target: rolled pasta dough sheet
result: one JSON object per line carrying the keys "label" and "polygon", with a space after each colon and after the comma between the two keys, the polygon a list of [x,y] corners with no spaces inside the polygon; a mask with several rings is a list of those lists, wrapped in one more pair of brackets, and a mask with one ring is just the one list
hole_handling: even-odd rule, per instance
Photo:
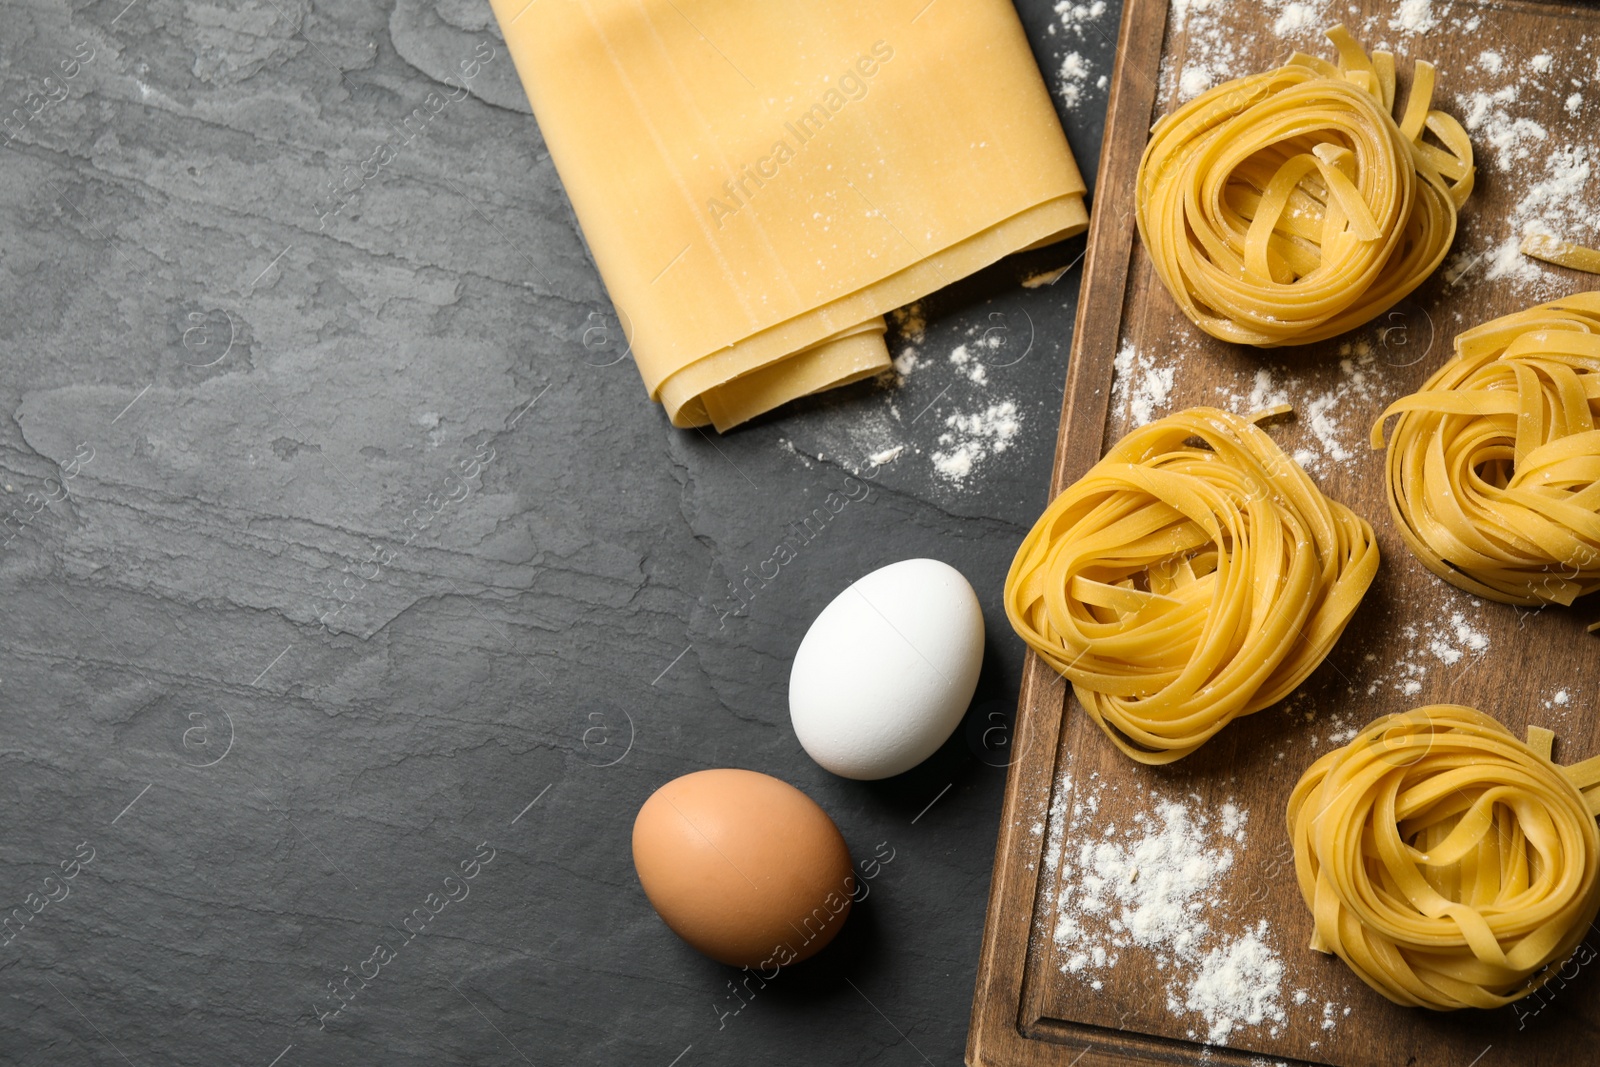
{"label": "rolled pasta dough sheet", "polygon": [[632,352],[651,396],[664,404],[675,425],[727,428],[788,401],[887,369],[882,315],[1012,253],[1073,235],[1087,227],[1084,185],[1009,0],[966,0],[958,5],[896,0],[864,5],[835,0],[786,5],[691,0],[491,0],[549,150],[612,300],[631,327]]}

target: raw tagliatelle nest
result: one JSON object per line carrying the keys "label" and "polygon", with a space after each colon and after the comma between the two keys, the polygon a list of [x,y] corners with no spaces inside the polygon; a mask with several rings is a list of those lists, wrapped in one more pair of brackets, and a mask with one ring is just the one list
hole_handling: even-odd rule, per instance
{"label": "raw tagliatelle nest", "polygon": [[1053,501],[1021,544],[1005,582],[1005,609],[1014,628],[1033,650],[1070,681],[1080,703],[1124,754],[1145,764],[1166,764],[1189,754],[1234,719],[1276,703],[1301,683],[1327,656],[1373,579],[1379,558],[1371,526],[1344,506],[1325,497],[1301,468],[1249,419],[1203,406],[1174,414],[1130,432],[1082,477]]}
{"label": "raw tagliatelle nest", "polygon": [[1600,589],[1600,291],[1576,295],[1492,320],[1456,337],[1456,354],[1416,392],[1393,403],[1372,430],[1373,447],[1383,447],[1385,420],[1398,414],[1388,445],[1386,477],[1390,510],[1409,549],[1434,573],[1466,591],[1501,602],[1525,605],[1570,604],[1577,597]]}
{"label": "raw tagliatelle nest", "polygon": [[1435,80],[1433,65],[1417,62],[1405,108],[1395,121],[1395,57],[1383,51],[1369,57],[1341,26],[1327,32],[1339,51],[1339,64],[1297,53],[1281,68],[1218,85],[1157,123],[1140,163],[1136,190],[1137,227],[1161,280],[1185,314],[1204,331],[1223,340],[1262,346],[1304,344],[1331,337],[1371,320],[1407,296],[1440,265],[1456,233],[1457,212],[1474,187],[1473,153],[1467,134],[1454,118],[1430,106]]}
{"label": "raw tagliatelle nest", "polygon": [[1317,759],[1297,784],[1289,802],[1288,817],[1299,887],[1316,923],[1312,948],[1337,954],[1371,987],[1396,1003],[1442,1010],[1500,1007],[1536,990],[1583,939],[1600,908],[1600,836],[1594,818],[1600,810],[1600,757],[1564,768],[1551,763],[1553,734],[1533,728],[1525,745],[1491,717],[1464,706],[1436,705],[1376,720],[1346,745]]}

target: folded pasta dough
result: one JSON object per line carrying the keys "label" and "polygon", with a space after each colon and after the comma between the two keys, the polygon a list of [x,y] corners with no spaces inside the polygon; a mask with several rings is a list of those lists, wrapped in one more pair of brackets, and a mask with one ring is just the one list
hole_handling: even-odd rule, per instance
{"label": "folded pasta dough", "polygon": [[675,425],[727,428],[787,401],[876,373],[889,366],[882,315],[1011,253],[1070,236],[1086,228],[1085,189],[1014,10],[1006,0],[927,5],[927,0],[818,0],[802,5],[736,3],[725,0],[491,0],[542,132],[610,296],[631,331],[632,352],[651,396],[663,403]]}

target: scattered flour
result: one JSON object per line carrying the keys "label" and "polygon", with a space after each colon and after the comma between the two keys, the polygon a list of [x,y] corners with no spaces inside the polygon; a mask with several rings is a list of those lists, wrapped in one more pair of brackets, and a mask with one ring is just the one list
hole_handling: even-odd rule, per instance
{"label": "scattered flour", "polygon": [[[893,332],[904,342],[879,380],[881,406],[856,413],[823,440],[812,439],[806,452],[819,459],[827,452],[868,468],[884,466],[905,456],[927,456],[939,480],[961,488],[989,457],[1017,446],[1024,418],[1017,402],[991,393],[1008,368],[1025,359],[1032,346],[1032,335],[1011,339],[1004,314],[991,311],[983,321],[969,322],[960,330],[961,338],[942,358],[930,349],[928,324],[922,304],[913,304],[890,313]],[[940,378],[907,414],[902,412],[903,388],[913,376]],[[931,447],[906,442],[919,418],[931,426],[944,423]],[[947,364],[954,377],[941,371]],[[960,401],[963,389],[970,399]]]}
{"label": "scattered flour", "polygon": [[1147,425],[1156,415],[1157,410],[1167,405],[1175,382],[1175,368],[1171,366],[1158,367],[1136,352],[1131,344],[1125,342],[1122,349],[1114,359],[1113,404],[1128,411],[1133,427]]}
{"label": "scattered flour", "polygon": [[[1073,0],[1062,0],[1053,6],[1061,31],[1083,39],[1106,12],[1107,6],[1105,0],[1091,0],[1091,2],[1073,2]],[[1051,25],[1048,30],[1052,34],[1056,32],[1056,25]]]}
{"label": "scattered flour", "polygon": [[1255,929],[1228,944],[1211,949],[1200,963],[1199,973],[1189,988],[1184,1007],[1191,1012],[1201,1012],[1209,1026],[1206,1041],[1214,1045],[1225,1041],[1238,1023],[1257,1026],[1269,1020],[1281,1023],[1286,1017],[1278,1001],[1283,973],[1283,963],[1266,943],[1268,929],[1266,920],[1261,920]]}
{"label": "scattered flour", "polygon": [[961,344],[951,351],[949,360],[957,369],[974,383],[983,384],[987,383],[987,367],[976,355],[969,351],[967,345]]}
{"label": "scattered flour", "polygon": [[899,382],[903,382],[910,377],[920,361],[919,355],[915,349],[908,346],[901,351],[892,361],[894,372]]}
{"label": "scattered flour", "polygon": [[[1521,57],[1483,50],[1475,63],[1483,74],[1508,80],[1457,97],[1458,115],[1469,132],[1480,159],[1480,170],[1496,172],[1496,183],[1521,195],[1504,219],[1475,216],[1468,204],[1467,222],[1445,275],[1451,285],[1479,268],[1489,280],[1507,279],[1526,297],[1546,299],[1568,290],[1565,276],[1520,252],[1522,238],[1536,233],[1593,245],[1600,226],[1600,213],[1595,212],[1594,164],[1600,152],[1593,123],[1580,122],[1584,93],[1580,92],[1590,82],[1574,75],[1567,90],[1543,86],[1526,73],[1551,74],[1558,64],[1550,52]],[[1562,72],[1600,80],[1600,71],[1566,70]]]}
{"label": "scattered flour", "polygon": [[1321,12],[1316,5],[1295,0],[1282,5],[1277,19],[1273,26],[1274,32],[1281,36],[1285,36],[1319,28],[1322,18]]}
{"label": "scattered flour", "polygon": [[1082,98],[1085,85],[1092,71],[1092,65],[1080,52],[1071,51],[1064,57],[1058,70],[1057,92],[1068,110],[1074,110]]}
{"label": "scattered flour", "polygon": [[991,455],[1007,451],[1021,429],[1021,420],[1015,402],[1007,400],[970,414],[959,413],[948,416],[945,421],[947,431],[938,438],[939,449],[932,453],[934,471],[947,481],[960,484]]}
{"label": "scattered flour", "polygon": [[1060,970],[1093,990],[1103,989],[1107,973],[1124,959],[1148,975],[1152,990],[1175,1017],[1204,1020],[1189,1035],[1212,1044],[1224,1042],[1239,1027],[1264,1026],[1275,1036],[1287,1020],[1283,987],[1285,969],[1265,919],[1237,932],[1223,887],[1235,864],[1235,847],[1244,847],[1248,813],[1230,801],[1213,815],[1133,785],[1142,798],[1130,824],[1120,827],[1099,813],[1105,782],[1094,776],[1075,791],[1069,774],[1057,784],[1049,814],[1044,866],[1056,886],[1056,924],[1050,934],[1062,960]]}
{"label": "scattered flour", "polygon": [[892,360],[892,371],[884,374],[885,383],[902,387],[921,362],[921,357],[915,346],[920,345],[926,338],[926,319],[921,303],[917,302],[891,311],[887,317],[892,331],[907,343]]}
{"label": "scattered flour", "polygon": [[1492,248],[1488,256],[1487,276],[1492,279],[1509,276],[1526,281],[1539,280],[1545,273],[1536,260],[1520,254],[1520,242],[1523,237],[1533,234],[1543,234],[1570,240],[1585,240],[1581,231],[1592,230],[1594,223],[1584,199],[1584,193],[1592,174],[1590,151],[1583,146],[1569,145],[1555,151],[1546,161],[1544,177],[1525,186],[1526,190],[1512,212],[1508,222],[1511,232]]}
{"label": "scattered flour", "polygon": [[[1366,451],[1366,439],[1371,411],[1380,396],[1383,380],[1376,368],[1378,350],[1367,340],[1343,343],[1338,350],[1340,376],[1330,388],[1303,397],[1292,396],[1285,383],[1294,379],[1292,375],[1266,365],[1257,369],[1248,395],[1222,388],[1218,390],[1238,413],[1248,414],[1287,404],[1294,408],[1296,418],[1310,429],[1315,445],[1294,450],[1293,459],[1307,471],[1316,471],[1324,461],[1347,465]],[[1358,428],[1349,430],[1342,421],[1345,414],[1353,414]]]}
{"label": "scattered flour", "polygon": [[778,447],[784,452],[797,458],[807,469],[811,469],[814,465],[809,455],[799,450],[789,438],[779,438]]}
{"label": "scattered flour", "polygon": [[907,341],[914,345],[924,342],[926,331],[926,317],[921,303],[917,302],[890,312],[890,321],[896,331]]}
{"label": "scattered flour", "polygon": [[1488,147],[1495,165],[1503,172],[1511,172],[1519,161],[1530,159],[1538,145],[1550,137],[1545,127],[1530,119],[1513,115],[1510,108],[1519,101],[1521,87],[1514,82],[1491,92],[1480,90],[1457,97],[1461,121],[1472,137],[1475,148]]}
{"label": "scattered flour", "polygon": [[1168,53],[1164,56],[1160,71],[1160,84],[1164,93],[1176,92],[1180,101],[1192,99],[1218,82],[1236,75],[1239,53],[1233,35],[1221,31],[1221,16],[1235,0],[1171,0],[1172,33],[1182,33],[1187,45],[1184,54]]}
{"label": "scattered flour", "polygon": [[[1058,22],[1049,25],[1048,32],[1066,37],[1084,40],[1092,29],[1099,36],[1104,37],[1104,33],[1098,29],[1097,22],[1107,12],[1106,0],[1092,0],[1088,2],[1060,1],[1054,7]],[[1070,50],[1063,58],[1058,69],[1056,92],[1067,110],[1074,110],[1085,97],[1093,70],[1091,62],[1078,50]],[[1096,89],[1105,89],[1108,80],[1102,75],[1092,83]]]}
{"label": "scattered flour", "polygon": [[[1273,25],[1273,32],[1283,38],[1318,38],[1327,26],[1340,20],[1336,17],[1330,19],[1326,12],[1327,0],[1266,0],[1267,6],[1275,8],[1278,13]],[[1234,72],[1233,77],[1241,72]]]}
{"label": "scattered flour", "polygon": [[1180,100],[1186,101],[1199,96],[1211,87],[1214,75],[1205,65],[1195,65],[1185,69],[1179,81]]}
{"label": "scattered flour", "polygon": [[[1436,665],[1461,673],[1468,668],[1464,660],[1478,661],[1490,647],[1489,637],[1477,628],[1463,611],[1454,611],[1447,618],[1403,625],[1400,633],[1410,643],[1404,654],[1392,664],[1392,671],[1370,680],[1366,690],[1368,696],[1374,695],[1386,685],[1408,697],[1414,697],[1424,690],[1423,680]],[[1473,598],[1466,598],[1473,607],[1481,606],[1481,602]]]}
{"label": "scattered flour", "polygon": [[[878,377],[880,405],[856,412],[828,432],[809,434],[800,449],[786,439],[781,445],[807,462],[832,455],[862,469],[878,468],[925,453],[940,481],[959,487],[992,456],[1018,446],[1024,418],[1017,402],[990,393],[1007,368],[1025,358],[1024,341],[1031,351],[1032,337],[1018,338],[1013,352],[1004,314],[990,313],[985,321],[968,323],[960,332],[965,336],[942,358],[929,347],[929,325],[922,303],[914,303],[888,313],[892,333],[899,343],[890,368]],[[907,412],[902,412],[906,385],[913,376],[942,378]],[[906,442],[919,418],[936,426],[942,417],[943,425],[933,446]],[[951,380],[939,370],[947,364],[958,376]],[[970,400],[960,403],[960,389],[969,390]]]}
{"label": "scattered flour", "polygon": [[[1365,338],[1339,344],[1333,377],[1318,375],[1319,386],[1308,385],[1306,377],[1290,365],[1266,364],[1257,367],[1248,391],[1221,384],[1214,387],[1221,406],[1245,415],[1287,405],[1294,410],[1296,447],[1285,446],[1299,466],[1315,474],[1333,463],[1353,470],[1373,456],[1368,444],[1371,422],[1393,397],[1394,385],[1379,366],[1380,351],[1412,363],[1405,338],[1385,340],[1385,333],[1398,334],[1402,328],[1385,319],[1378,327],[1379,344]],[[1128,429],[1146,425],[1174,406],[1174,393],[1188,348],[1176,343],[1164,363],[1125,342],[1114,358],[1111,405],[1114,416],[1125,417]],[[1404,320],[1420,330],[1420,321]],[[1289,435],[1276,435],[1281,442]]]}
{"label": "scattered flour", "polygon": [[1171,0],[1170,6],[1173,17],[1180,26],[1187,20],[1191,11],[1202,12],[1212,8],[1219,0]]}
{"label": "scattered flour", "polygon": [[1546,694],[1541,701],[1541,706],[1545,711],[1553,713],[1550,718],[1554,720],[1541,723],[1554,729],[1561,733],[1560,725],[1568,710],[1572,708],[1577,698],[1575,691],[1570,688],[1562,687]]}
{"label": "scattered flour", "polygon": [[1438,25],[1440,20],[1433,10],[1432,0],[1402,0],[1388,24],[1390,29],[1405,34],[1427,33]]}
{"label": "scattered flour", "polygon": [[1164,90],[1175,91],[1180,102],[1191,100],[1219,83],[1245,73],[1240,68],[1239,36],[1228,29],[1224,17],[1238,11],[1241,4],[1248,4],[1250,10],[1266,7],[1275,35],[1305,47],[1320,39],[1324,28],[1342,20],[1334,0],[1171,0],[1170,7],[1173,29],[1183,32],[1187,50],[1181,57],[1181,68],[1173,63],[1170,55],[1162,61],[1161,82]]}
{"label": "scattered flour", "polygon": [[1254,376],[1251,392],[1248,397],[1245,410],[1246,414],[1289,403],[1289,396],[1285,390],[1276,385],[1272,371],[1267,368],[1259,368]]}

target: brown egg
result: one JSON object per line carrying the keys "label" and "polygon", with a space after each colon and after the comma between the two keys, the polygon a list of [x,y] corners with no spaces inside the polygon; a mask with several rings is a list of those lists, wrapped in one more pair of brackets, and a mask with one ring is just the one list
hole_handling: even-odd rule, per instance
{"label": "brown egg", "polygon": [[846,843],[827,813],[801,791],[775,778],[748,770],[714,769],[689,774],[662,785],[641,807],[634,825],[632,843],[635,866],[645,894],[666,924],[693,947],[722,963],[767,969],[806,959],[825,946],[844,925],[856,885]]}

